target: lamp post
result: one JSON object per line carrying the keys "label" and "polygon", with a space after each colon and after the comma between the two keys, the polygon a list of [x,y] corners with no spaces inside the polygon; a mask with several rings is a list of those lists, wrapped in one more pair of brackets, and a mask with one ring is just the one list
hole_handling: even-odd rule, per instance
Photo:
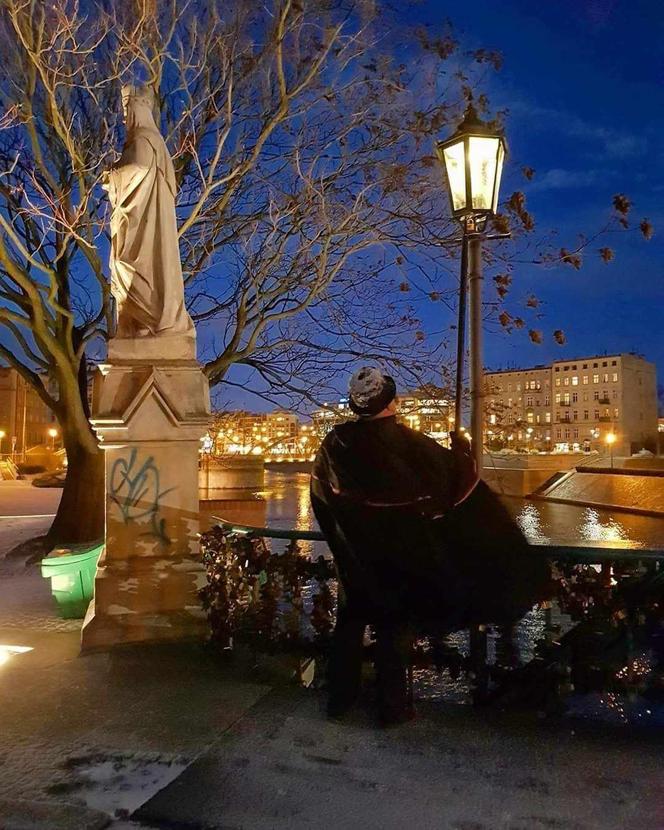
{"label": "lamp post", "polygon": [[[461,422],[461,398],[463,386],[463,356],[465,344],[465,310],[467,289],[469,294],[470,323],[471,432],[473,451],[478,475],[482,473],[483,455],[483,396],[482,313],[482,241],[485,237],[486,220],[496,213],[502,169],[506,151],[506,143],[502,135],[480,120],[473,105],[469,103],[463,120],[454,134],[448,139],[437,144],[437,154],[446,171],[452,216],[460,222],[463,232],[460,281],[455,414],[455,430],[459,430]],[[506,237],[506,233],[487,238]]]}
{"label": "lamp post", "polygon": [[58,434],[58,433],[57,429],[53,428],[48,429],[48,434],[51,439],[51,451],[54,451],[55,447],[55,440]]}
{"label": "lamp post", "polygon": [[616,436],[613,432],[609,432],[606,436],[605,440],[610,450],[610,466],[612,470],[614,466],[613,450],[613,446],[616,441]]}

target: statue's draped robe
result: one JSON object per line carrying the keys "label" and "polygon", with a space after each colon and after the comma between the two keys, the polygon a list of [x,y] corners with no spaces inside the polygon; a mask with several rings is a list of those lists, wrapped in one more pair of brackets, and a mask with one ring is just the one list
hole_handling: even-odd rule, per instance
{"label": "statue's draped robe", "polygon": [[125,337],[194,334],[193,324],[184,304],[184,290],[179,250],[175,208],[176,185],[173,164],[163,139],[157,128],[140,126],[129,133],[120,161],[109,173],[108,190],[112,207],[111,230],[112,237],[111,260],[112,292],[117,304],[118,337]]}

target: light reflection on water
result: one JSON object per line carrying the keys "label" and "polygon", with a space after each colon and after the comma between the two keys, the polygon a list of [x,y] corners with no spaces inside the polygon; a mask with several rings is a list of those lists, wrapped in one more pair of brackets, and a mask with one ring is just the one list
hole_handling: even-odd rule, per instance
{"label": "light reflection on water", "polygon": [[[528,501],[524,499],[510,498],[505,501],[530,541],[557,544],[572,544],[584,541],[593,542],[630,542],[647,547],[664,547],[664,519],[542,501]],[[267,525],[274,528],[306,530],[318,529],[309,502],[309,475],[305,472],[284,472],[266,471],[264,496],[267,504]],[[326,547],[321,543],[302,545],[307,552],[326,553]]]}

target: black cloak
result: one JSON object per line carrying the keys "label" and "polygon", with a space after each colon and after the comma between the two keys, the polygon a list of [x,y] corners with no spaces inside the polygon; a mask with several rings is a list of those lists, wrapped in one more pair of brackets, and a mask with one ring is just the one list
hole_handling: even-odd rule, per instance
{"label": "black cloak", "polygon": [[347,600],[364,609],[371,619],[400,619],[454,630],[475,623],[507,623],[519,618],[546,594],[549,581],[549,566],[536,550],[531,549],[518,526],[489,486],[475,478],[470,458],[463,453],[447,450],[432,439],[397,422],[395,416],[340,424],[325,437],[315,461],[310,485],[313,510],[334,557]]}

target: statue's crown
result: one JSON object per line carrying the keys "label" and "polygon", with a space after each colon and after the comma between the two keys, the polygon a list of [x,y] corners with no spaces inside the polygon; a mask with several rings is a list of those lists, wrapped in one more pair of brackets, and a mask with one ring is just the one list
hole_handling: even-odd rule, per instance
{"label": "statue's crown", "polygon": [[151,87],[143,85],[139,85],[127,84],[122,87],[121,95],[123,100],[132,100],[136,102],[140,102],[146,104],[151,108],[153,108],[155,101],[154,93]]}

